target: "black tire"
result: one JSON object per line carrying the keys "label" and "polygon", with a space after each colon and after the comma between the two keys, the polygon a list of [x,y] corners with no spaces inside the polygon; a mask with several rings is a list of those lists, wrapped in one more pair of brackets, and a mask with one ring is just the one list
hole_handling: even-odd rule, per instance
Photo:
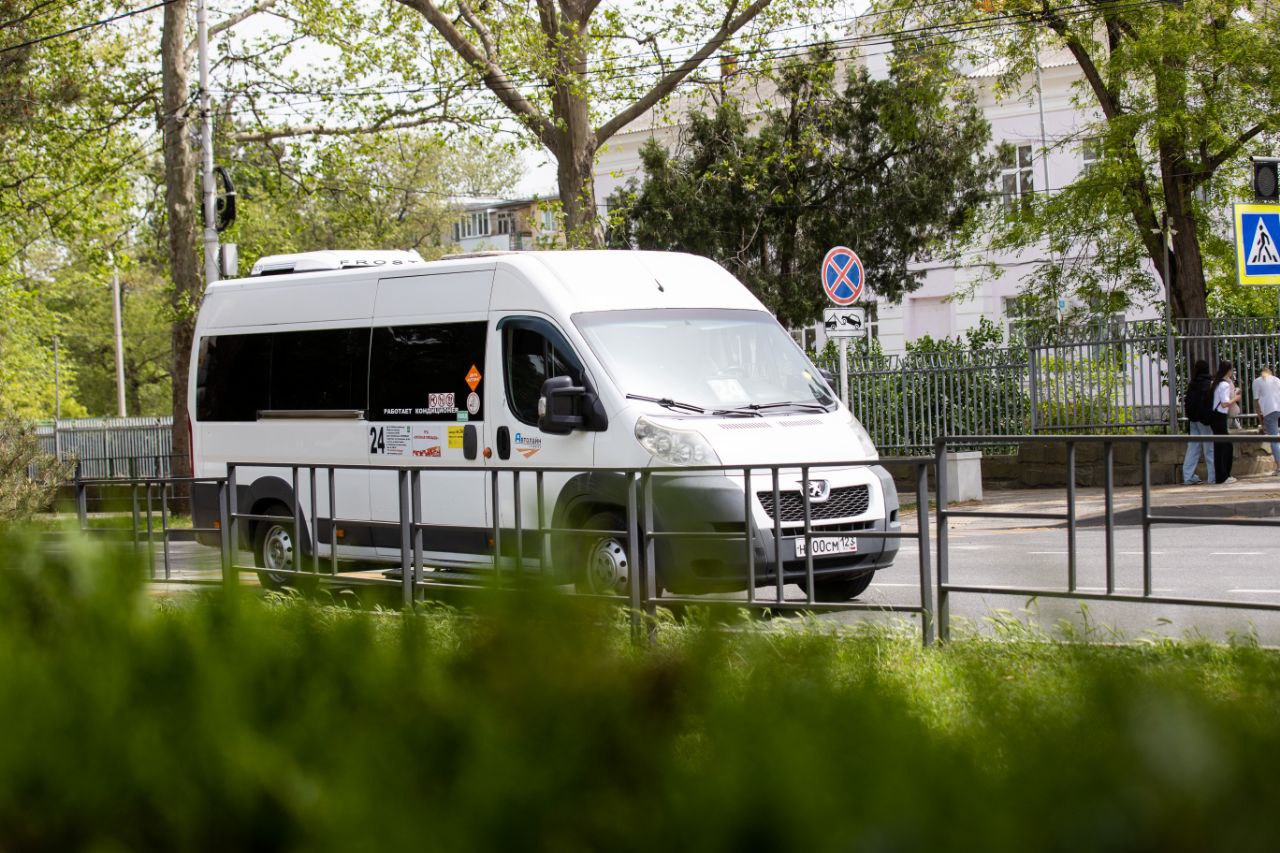
{"label": "black tire", "polygon": [[[254,530],[253,548],[255,563],[259,568],[258,576],[260,584],[264,589],[276,591],[289,587],[308,590],[314,583],[312,579],[288,574],[279,574],[272,572],[272,568],[291,570],[299,565],[298,561],[303,555],[303,549],[297,545],[293,521],[257,521]],[[258,510],[259,515],[289,516],[292,511],[283,504],[273,503]]]}
{"label": "black tire", "polygon": [[[590,594],[625,595],[629,593],[630,575],[632,568],[625,536],[603,532],[599,535],[584,535],[572,553],[575,587],[578,592]],[[582,525],[583,529],[595,531],[618,531],[627,529],[626,521],[616,511],[601,511],[590,516]]]}
{"label": "black tire", "polygon": [[[856,598],[866,591],[870,585],[874,576],[874,570],[868,570],[853,575],[849,575],[832,578],[823,578],[815,579],[814,601],[831,603],[848,601]],[[805,586],[803,581],[800,586]]]}

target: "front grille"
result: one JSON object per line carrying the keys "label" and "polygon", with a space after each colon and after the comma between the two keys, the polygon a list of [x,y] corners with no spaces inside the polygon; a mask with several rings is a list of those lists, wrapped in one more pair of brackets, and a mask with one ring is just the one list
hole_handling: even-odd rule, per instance
{"label": "front grille", "polygon": [[[810,517],[812,521],[858,516],[866,512],[870,502],[869,489],[866,485],[833,488],[827,501],[821,502],[810,501]],[[781,520],[785,523],[804,522],[804,502],[800,490],[779,491],[781,507]],[[770,519],[775,519],[772,490],[757,492],[757,496]]]}

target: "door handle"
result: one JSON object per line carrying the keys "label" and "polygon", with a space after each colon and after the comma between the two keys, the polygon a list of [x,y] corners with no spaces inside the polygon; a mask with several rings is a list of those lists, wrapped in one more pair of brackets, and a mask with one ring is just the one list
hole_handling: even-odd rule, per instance
{"label": "door handle", "polygon": [[508,426],[500,426],[496,432],[496,443],[498,456],[502,460],[506,460],[510,458],[511,448],[511,438]]}
{"label": "door handle", "polygon": [[463,442],[464,459],[473,460],[477,459],[478,445],[478,438],[475,425],[471,424],[464,425]]}

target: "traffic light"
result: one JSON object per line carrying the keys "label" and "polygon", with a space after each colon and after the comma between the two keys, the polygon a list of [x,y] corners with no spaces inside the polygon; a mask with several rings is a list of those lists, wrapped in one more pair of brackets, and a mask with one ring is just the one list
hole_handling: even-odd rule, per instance
{"label": "traffic light", "polygon": [[1251,157],[1253,168],[1253,188],[1256,201],[1261,202],[1280,203],[1280,185],[1278,185],[1277,174],[1280,169],[1280,158]]}

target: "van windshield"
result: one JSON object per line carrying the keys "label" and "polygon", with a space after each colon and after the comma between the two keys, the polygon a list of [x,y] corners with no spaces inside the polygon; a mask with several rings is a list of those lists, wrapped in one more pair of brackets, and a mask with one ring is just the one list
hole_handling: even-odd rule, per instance
{"label": "van windshield", "polygon": [[679,405],[682,410],[749,414],[828,410],[837,403],[806,356],[772,316],[762,311],[721,309],[649,309],[580,313],[572,319],[623,394]]}

